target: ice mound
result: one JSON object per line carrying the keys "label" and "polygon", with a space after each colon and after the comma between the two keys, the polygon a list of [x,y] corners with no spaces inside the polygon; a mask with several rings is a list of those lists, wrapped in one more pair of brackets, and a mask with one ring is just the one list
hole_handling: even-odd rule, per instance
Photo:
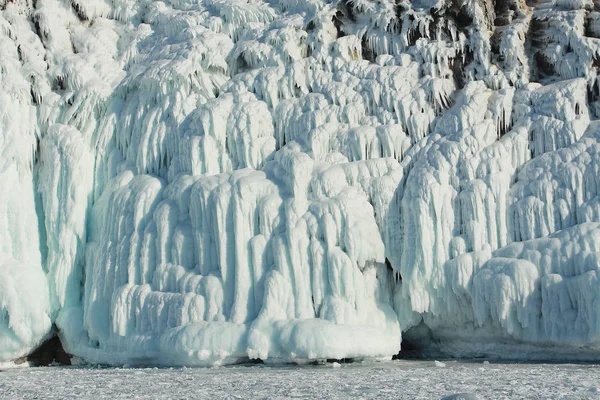
{"label": "ice mound", "polygon": [[37,265],[24,263],[9,259],[0,259],[0,360],[12,360],[26,355],[37,346],[48,333],[52,325],[48,292],[48,283],[44,273]]}

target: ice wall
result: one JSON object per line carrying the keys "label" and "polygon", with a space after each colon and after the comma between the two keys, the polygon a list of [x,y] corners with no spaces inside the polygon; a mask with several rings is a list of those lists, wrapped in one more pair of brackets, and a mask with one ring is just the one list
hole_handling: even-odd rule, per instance
{"label": "ice wall", "polygon": [[39,225],[44,218],[36,190],[34,164],[37,160],[37,142],[41,134],[39,121],[38,94],[49,89],[45,80],[44,49],[26,17],[31,8],[24,4],[12,4],[8,9],[4,3],[0,5],[0,114],[0,360],[9,360],[26,355],[34,347],[49,333],[52,323],[47,280],[44,266],[45,250],[42,244],[44,232]]}
{"label": "ice wall", "polygon": [[600,15],[592,2],[449,1],[181,0],[0,0],[0,313],[0,360],[9,360],[28,353],[55,330],[68,351],[90,361],[117,364],[205,365],[242,359],[301,360],[356,357],[388,357],[399,352],[402,333],[415,327],[438,339],[545,344],[600,351],[600,307],[596,299],[600,249],[599,110]]}

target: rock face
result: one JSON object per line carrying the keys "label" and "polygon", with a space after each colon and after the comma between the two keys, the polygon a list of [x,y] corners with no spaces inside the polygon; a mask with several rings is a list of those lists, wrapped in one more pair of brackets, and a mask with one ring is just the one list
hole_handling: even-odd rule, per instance
{"label": "rock face", "polygon": [[243,359],[312,360],[391,356],[399,352],[402,331],[450,342],[551,345],[600,355],[600,136],[599,113],[600,7],[589,1],[558,0],[550,2],[434,0],[397,1],[245,0],[0,0],[0,360],[13,360],[31,353],[56,325],[66,351],[89,361],[116,364],[206,365]]}

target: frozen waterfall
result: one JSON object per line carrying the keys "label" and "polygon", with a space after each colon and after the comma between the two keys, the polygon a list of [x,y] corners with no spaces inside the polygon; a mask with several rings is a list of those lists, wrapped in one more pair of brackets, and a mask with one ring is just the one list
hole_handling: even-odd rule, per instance
{"label": "frozen waterfall", "polygon": [[393,356],[400,351],[403,332],[425,332],[436,340],[556,346],[600,355],[600,127],[600,3],[582,0],[243,0],[0,0],[0,362],[24,356],[55,333],[67,351],[88,361],[114,364],[207,365],[249,359],[296,361]]}

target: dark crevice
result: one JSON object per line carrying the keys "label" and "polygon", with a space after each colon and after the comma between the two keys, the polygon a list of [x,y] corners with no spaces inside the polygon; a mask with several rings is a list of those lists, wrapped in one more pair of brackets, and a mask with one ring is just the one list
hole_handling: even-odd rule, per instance
{"label": "dark crevice", "polygon": [[263,365],[264,363],[264,361],[262,359],[258,358],[254,359],[250,358],[245,358],[238,360],[236,364],[241,365],[247,365],[251,366],[256,365]]}
{"label": "dark crevice", "polygon": [[393,268],[391,263],[387,257],[385,259],[385,264],[388,270],[393,271]]}
{"label": "dark crevice", "polygon": [[517,1],[511,0],[495,0],[493,4],[494,8],[494,26],[499,27],[508,25],[513,22],[514,17],[518,16],[520,14],[518,6]]}
{"label": "dark crevice", "polygon": [[336,362],[342,364],[348,364],[353,363],[356,361],[352,358],[342,358],[340,359],[329,359],[325,360],[329,363],[333,363]]}
{"label": "dark crevice", "polygon": [[88,20],[88,18],[84,11],[79,4],[72,1],[71,0],[71,5],[74,12],[77,16],[79,20],[83,22]]}
{"label": "dark crevice", "polygon": [[244,54],[240,54],[235,60],[235,68],[232,68],[231,71],[234,71],[234,74],[242,73],[247,71],[251,69],[250,65],[248,64],[243,55]]}
{"label": "dark crevice", "polygon": [[337,37],[339,38],[345,36],[342,27],[345,20],[352,22],[356,22],[356,16],[354,12],[352,4],[347,0],[343,0],[338,3],[337,10],[332,20],[333,23],[337,31]]}
{"label": "dark crevice", "polygon": [[425,358],[425,353],[428,348],[434,341],[431,330],[422,321],[420,324],[407,330],[408,331],[402,333],[402,340],[400,352],[392,357],[393,360],[406,359],[420,359]]}
{"label": "dark crevice", "polygon": [[598,15],[598,12],[593,11],[591,12],[586,13],[586,16],[584,24],[584,35],[588,37],[596,38],[600,38],[600,32],[594,31],[592,21],[593,20],[592,16],[594,15]]}
{"label": "dark crevice", "polygon": [[34,17],[33,21],[36,34],[40,39],[42,43],[43,45],[44,43],[44,41],[48,38],[46,34],[42,31],[38,18],[36,18]]}
{"label": "dark crevice", "polygon": [[395,32],[389,32],[392,33],[399,33],[402,31],[403,25],[404,13],[409,10],[409,6],[408,8],[404,3],[400,3],[396,5],[395,10],[396,17],[397,21],[397,25],[395,27]]}
{"label": "dark crevice", "polygon": [[547,28],[547,20],[538,18],[535,16],[533,16],[530,21],[528,37],[529,37],[532,46],[538,48],[544,48],[548,43],[548,38],[545,33],[545,29]]}
{"label": "dark crevice", "polygon": [[543,52],[539,51],[534,54],[534,59],[538,74],[538,78],[554,76],[556,73],[554,66],[548,58]]}
{"label": "dark crevice", "polygon": [[450,67],[452,71],[456,86],[457,90],[461,89],[466,85],[467,81],[466,67],[474,61],[474,56],[472,52],[467,47],[467,52],[464,56],[460,54],[450,60]]}
{"label": "dark crevice", "polygon": [[548,28],[548,21],[535,15],[531,19],[527,36],[529,53],[532,54],[531,61],[532,72],[531,77],[531,81],[540,81],[545,78],[554,76],[556,72],[553,64],[546,54],[544,54],[544,49],[548,48],[549,40],[545,30]]}
{"label": "dark crevice", "polygon": [[337,38],[339,38],[345,36],[345,34],[342,29],[343,22],[343,18],[344,16],[342,12],[338,10],[332,19],[332,21],[336,29],[337,33]]}
{"label": "dark crevice", "polygon": [[352,4],[347,0],[341,0],[338,6],[338,11],[342,11],[343,15],[347,18],[352,22],[356,22],[356,17]]}
{"label": "dark crevice", "polygon": [[[588,84],[587,91],[587,102],[589,105],[598,104],[598,103],[600,99],[600,90],[597,84],[593,83],[592,84]],[[594,119],[600,117],[600,115],[597,115],[597,107],[589,107],[589,110],[591,114]]]}
{"label": "dark crevice", "polygon": [[[33,88],[33,86],[31,86],[30,89],[30,93],[32,104],[37,105],[39,105],[38,97],[35,92]],[[38,142],[38,146],[39,148],[39,144]]]}
{"label": "dark crevice", "polygon": [[375,53],[368,44],[367,41],[366,35],[362,37],[361,42],[362,58],[366,60],[368,60],[373,63],[374,62],[376,57]]}
{"label": "dark crevice", "polygon": [[[407,39],[409,46],[411,46],[415,44],[419,39],[423,37],[423,36],[418,28],[415,28],[410,30],[407,34]],[[409,15],[408,19],[411,23],[414,22],[415,18],[413,15]]]}
{"label": "dark crevice", "polygon": [[56,335],[50,339],[46,341],[30,354],[27,356],[15,360],[15,364],[19,365],[26,362],[33,366],[46,366],[51,364],[66,365],[71,365],[71,360],[72,356],[65,351],[60,340]]}
{"label": "dark crevice", "polygon": [[447,16],[453,19],[460,30],[464,30],[468,27],[472,25],[474,21],[472,16],[468,12],[467,8],[465,6],[461,6],[460,2],[457,0],[452,0],[450,6],[447,11]]}

